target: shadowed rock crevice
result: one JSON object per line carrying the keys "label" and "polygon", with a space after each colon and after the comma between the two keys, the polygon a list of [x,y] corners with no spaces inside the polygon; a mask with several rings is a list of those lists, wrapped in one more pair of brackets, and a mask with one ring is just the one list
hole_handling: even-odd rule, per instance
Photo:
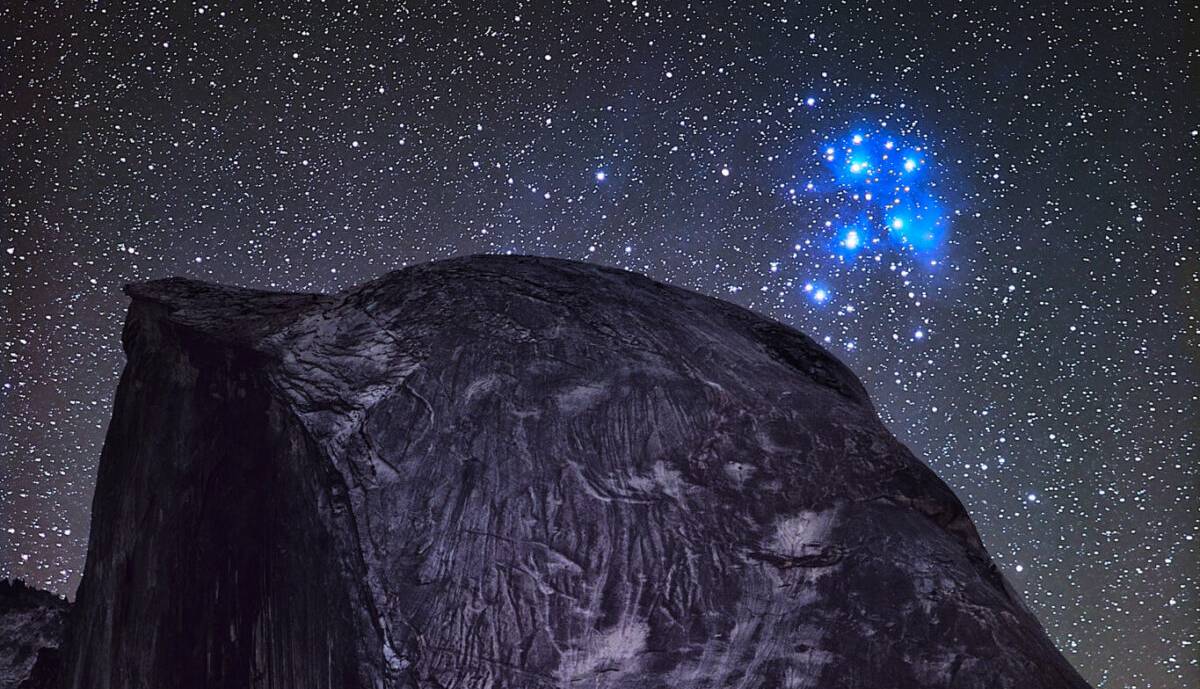
{"label": "shadowed rock crevice", "polygon": [[133,285],[124,341],[128,357],[101,463],[88,561],[64,658],[63,687],[94,689],[175,686],[590,689],[876,687],[1085,687],[992,564],[963,506],[940,480],[882,427],[863,387],[851,371],[806,336],[738,307],[613,269],[557,260],[482,256],[409,267],[334,296],[276,294],[173,279]]}

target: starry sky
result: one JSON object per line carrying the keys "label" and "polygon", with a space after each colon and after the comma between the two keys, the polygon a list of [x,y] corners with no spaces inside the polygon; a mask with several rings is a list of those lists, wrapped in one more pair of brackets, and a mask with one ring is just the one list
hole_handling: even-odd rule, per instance
{"label": "starry sky", "polygon": [[887,424],[954,488],[973,515],[989,550],[1071,661],[1098,687],[1199,687],[1197,430],[1200,426],[1200,218],[1196,190],[1196,13],[1184,2],[1000,3],[670,3],[614,0],[588,3],[371,4],[74,2],[0,4],[0,572],[72,595],[82,569],[96,466],[121,366],[122,283],[175,275],[267,288],[334,292],[397,267],[481,251],[549,255],[619,266],[747,306],[813,335],[860,374]]}

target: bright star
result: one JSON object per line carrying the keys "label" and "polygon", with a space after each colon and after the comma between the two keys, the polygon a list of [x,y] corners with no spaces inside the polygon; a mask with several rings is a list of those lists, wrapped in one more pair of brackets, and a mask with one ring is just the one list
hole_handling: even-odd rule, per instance
{"label": "bright star", "polygon": [[913,171],[916,167],[916,163],[910,159],[906,159],[904,163],[904,169],[909,172]]}
{"label": "bright star", "polygon": [[605,181],[606,177],[606,173],[602,170],[595,172],[595,177],[597,181]]}
{"label": "bright star", "polygon": [[855,230],[850,230],[846,235],[843,243],[847,249],[856,249],[860,243],[860,238],[858,234]]}

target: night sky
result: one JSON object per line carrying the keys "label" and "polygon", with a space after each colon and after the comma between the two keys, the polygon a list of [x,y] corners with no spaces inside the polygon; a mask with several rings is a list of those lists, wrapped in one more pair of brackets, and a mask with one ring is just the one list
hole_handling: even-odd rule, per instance
{"label": "night sky", "polygon": [[750,307],[811,334],[860,374],[888,426],[952,486],[970,510],[991,553],[1071,661],[1098,687],[1200,687],[1197,430],[1200,426],[1200,226],[1197,197],[1196,16],[1188,2],[998,3],[1001,9],[962,4],[672,4],[616,0],[550,8],[548,3],[394,8],[142,3],[2,3],[0,14],[0,571],[72,596],[82,569],[96,466],[123,358],[119,340],[126,282],[176,275],[264,288],[334,291],[419,261],[480,252],[548,255],[620,266]]}

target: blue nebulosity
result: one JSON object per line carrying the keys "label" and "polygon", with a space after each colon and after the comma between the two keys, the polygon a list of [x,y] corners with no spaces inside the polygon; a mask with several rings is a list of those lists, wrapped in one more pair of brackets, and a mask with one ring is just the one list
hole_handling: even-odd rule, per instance
{"label": "blue nebulosity", "polygon": [[949,228],[940,203],[929,194],[920,194],[902,201],[889,209],[886,217],[890,240],[901,248],[909,249],[919,254],[936,254],[940,248]]}
{"label": "blue nebulosity", "polygon": [[[836,305],[847,317],[855,314],[855,296],[866,275],[886,273],[899,276],[904,294],[916,285],[926,284],[945,259],[951,231],[952,209],[958,204],[942,195],[946,188],[939,181],[945,173],[925,139],[905,131],[891,131],[887,126],[853,128],[821,142],[808,157],[794,162],[793,185],[785,185],[788,201],[798,208],[793,258],[807,299],[813,305]],[[819,220],[803,224],[816,208]],[[913,298],[910,305],[919,308],[920,300]],[[849,334],[841,345],[850,348]]]}
{"label": "blue nebulosity", "polygon": [[822,193],[834,195],[845,206],[838,216],[854,218],[850,224],[830,224],[835,237],[835,252],[844,257],[852,256],[864,248],[863,237],[876,236],[883,240],[871,246],[880,250],[906,252],[936,258],[949,232],[949,220],[937,195],[937,170],[926,147],[888,132],[878,131],[854,131],[843,138],[827,142],[820,155],[824,165],[824,179],[813,183],[811,193]]}

